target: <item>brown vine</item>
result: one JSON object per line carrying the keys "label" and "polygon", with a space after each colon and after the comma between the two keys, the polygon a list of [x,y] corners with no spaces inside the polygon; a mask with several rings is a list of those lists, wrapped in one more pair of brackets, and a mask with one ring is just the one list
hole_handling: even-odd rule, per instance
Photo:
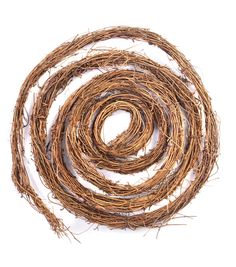
{"label": "brown vine", "polygon": [[[87,45],[112,38],[120,38],[144,41],[163,50],[173,60],[177,63],[181,74],[177,75],[168,66],[163,66],[144,56],[133,52],[114,50],[105,50],[71,63],[50,76],[40,89],[30,115],[30,132],[34,161],[38,172],[43,181],[63,207],[76,216],[84,218],[91,222],[115,228],[159,227],[170,220],[175,214],[192,200],[209,177],[216,161],[218,150],[218,130],[210,99],[199,76],[181,52],[159,35],[145,29],[126,27],[114,27],[86,34],[61,45],[45,57],[29,74],[21,88],[14,112],[11,141],[13,165],[12,178],[19,192],[41,213],[45,216],[54,231],[59,235],[65,233],[68,229],[44,203],[32,186],[24,161],[24,107],[30,91],[42,75],[66,58],[73,55]],[[48,134],[46,128],[50,108],[56,98],[74,78],[95,69],[104,69],[108,71],[96,76],[76,90],[65,102],[59,112],[50,134],[49,151],[47,141]],[[129,128],[106,145],[101,138],[101,130],[105,119],[117,110],[126,110],[132,115]],[[99,173],[100,168],[124,174],[130,174],[139,172],[162,160],[163,161],[156,174],[140,184],[134,185],[116,183]],[[195,174],[184,192],[164,206],[152,211],[146,209],[171,196],[182,183],[190,170]],[[131,157],[147,144],[156,126],[160,130],[157,145],[148,153],[139,157]],[[82,185],[67,166],[64,153],[77,174],[105,193],[98,193]],[[120,68],[125,66],[133,66],[128,69]]]}

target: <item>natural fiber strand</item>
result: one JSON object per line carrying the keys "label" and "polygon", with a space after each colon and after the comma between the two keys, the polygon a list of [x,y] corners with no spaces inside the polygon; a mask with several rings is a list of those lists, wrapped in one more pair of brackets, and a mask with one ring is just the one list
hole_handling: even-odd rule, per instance
{"label": "natural fiber strand", "polygon": [[[174,61],[178,64],[180,75],[144,56],[137,53],[118,50],[105,50],[93,55],[88,55],[80,60],[71,63],[50,76],[41,87],[29,116],[30,134],[35,165],[43,182],[66,210],[78,217],[84,218],[90,222],[105,225],[114,228],[158,227],[169,220],[193,199],[210,175],[216,161],[218,150],[218,134],[217,125],[210,99],[199,76],[184,55],[171,44],[159,35],[145,29],[126,27],[113,27],[86,34],[63,44],[46,56],[29,74],[21,88],[14,112],[11,141],[13,166],[12,178],[19,192],[29,201],[31,205],[44,215],[52,228],[59,235],[66,233],[68,229],[44,203],[32,186],[24,161],[24,130],[25,124],[24,111],[27,98],[32,87],[37,83],[41,76],[60,62],[76,53],[88,45],[113,38],[119,38],[143,41],[160,48]],[[94,77],[69,96],[59,111],[48,141],[47,120],[52,103],[73,79],[95,69],[106,69],[107,71]],[[115,110],[126,110],[132,115],[128,129],[106,145],[103,141],[101,135],[104,122]],[[163,160],[155,175],[140,184],[134,185],[116,183],[104,176],[98,169],[103,169],[123,174],[133,174],[144,170]],[[164,206],[152,211],[146,211],[149,207],[169,198],[182,183],[191,170],[195,175],[184,192]],[[156,146],[148,153],[139,157],[132,157],[147,144],[156,126],[160,134]],[[83,178],[104,192],[103,194],[87,188],[79,182],[65,163],[68,158],[75,172]],[[125,69],[124,66],[133,66]],[[195,90],[190,90],[191,85]]]}

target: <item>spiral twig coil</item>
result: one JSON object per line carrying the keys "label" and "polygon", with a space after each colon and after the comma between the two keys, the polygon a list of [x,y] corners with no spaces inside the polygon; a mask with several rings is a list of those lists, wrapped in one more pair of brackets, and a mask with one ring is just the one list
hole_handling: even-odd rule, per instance
{"label": "spiral twig coil", "polygon": [[[215,164],[218,150],[218,134],[215,116],[212,110],[210,99],[198,75],[189,62],[174,46],[157,34],[144,29],[125,27],[114,27],[86,34],[61,45],[49,54],[30,73],[23,84],[15,107],[11,139],[12,147],[13,169],[12,178],[17,188],[39,212],[45,216],[54,231],[59,235],[68,231],[62,221],[51,212],[33,188],[24,161],[24,107],[30,91],[43,74],[63,60],[73,55],[91,43],[116,38],[139,40],[160,48],[177,64],[181,74],[177,74],[167,66],[163,66],[144,56],[133,52],[117,50],[105,50],[73,62],[51,75],[41,87],[30,114],[30,134],[35,165],[42,180],[62,206],[77,217],[82,217],[92,222],[118,228],[157,227],[168,221],[182,208],[191,201],[208,178]],[[106,69],[107,71],[94,77],[68,97],[60,110],[50,133],[49,143],[50,151],[48,147],[47,119],[51,105],[56,98],[74,78],[94,69]],[[106,145],[101,138],[101,130],[106,118],[117,110],[126,110],[132,115],[129,128]],[[116,183],[104,176],[98,169],[105,169],[124,174],[130,174],[142,171],[159,161],[163,161],[156,174],[140,184],[134,185]],[[182,183],[191,170],[194,177],[187,188],[177,197],[169,201],[166,205],[151,211],[146,210],[151,206],[170,197]],[[139,157],[133,157],[150,139],[156,126],[160,134],[156,146],[148,153]],[[90,189],[81,184],[66,164],[64,153],[77,174],[105,193],[101,193]]]}

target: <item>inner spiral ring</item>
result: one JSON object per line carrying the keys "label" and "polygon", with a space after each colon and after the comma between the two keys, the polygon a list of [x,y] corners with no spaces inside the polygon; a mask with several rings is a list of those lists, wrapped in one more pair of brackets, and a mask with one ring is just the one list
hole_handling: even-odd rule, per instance
{"label": "inner spiral ring", "polygon": [[[55,66],[60,62],[91,43],[114,38],[141,40],[160,48],[178,63],[181,74],[176,74],[171,69],[137,53],[117,50],[103,51],[71,63],[50,76],[40,89],[34,104],[30,118],[30,133],[35,165],[46,186],[53,192],[55,198],[70,212],[91,222],[102,224],[116,228],[158,227],[167,222],[182,208],[189,203],[209,177],[216,160],[218,148],[218,134],[216,122],[209,97],[198,75],[191,65],[177,49],[159,35],[145,29],[124,27],[117,27],[102,30],[77,37],[73,41],[63,44],[52,52],[32,70],[22,86],[15,108],[12,132],[13,180],[17,188],[39,212],[45,216],[54,231],[59,234],[65,233],[67,229],[61,220],[52,213],[35,191],[32,185],[24,163],[23,121],[25,104],[30,90],[45,72]],[[94,77],[69,96],[60,109],[51,131],[48,144],[47,127],[47,119],[51,106],[58,96],[74,78],[79,77],[85,73],[100,68],[108,70]],[[118,109],[130,112],[131,120],[129,128],[106,145],[100,136],[105,119]],[[134,174],[160,162],[158,170],[154,175],[142,183],[135,185],[117,183],[104,176],[99,170],[103,169],[123,174]],[[152,211],[146,211],[149,207],[169,198],[182,183],[191,171],[194,175],[187,188],[177,198],[169,200],[167,204]],[[155,147],[147,153],[139,157],[135,156],[149,141],[156,127],[158,129],[159,137]],[[76,178],[75,173],[79,175],[105,193],[97,192],[82,185]],[[67,160],[72,165],[73,171],[68,167]],[[123,66],[132,66],[129,70]]]}

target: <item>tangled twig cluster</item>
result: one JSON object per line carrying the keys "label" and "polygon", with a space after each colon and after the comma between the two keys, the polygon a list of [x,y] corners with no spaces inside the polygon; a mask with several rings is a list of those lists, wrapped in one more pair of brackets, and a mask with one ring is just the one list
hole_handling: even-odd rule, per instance
{"label": "tangled twig cluster", "polygon": [[[80,60],[72,62],[49,77],[40,89],[30,115],[30,134],[35,165],[42,180],[62,206],[77,217],[82,217],[92,222],[116,228],[158,227],[164,222],[168,222],[178,211],[191,201],[208,178],[216,161],[218,146],[218,137],[217,126],[209,97],[198,75],[184,56],[174,46],[157,34],[144,29],[125,27],[115,27],[89,33],[63,44],[46,56],[29,74],[22,86],[15,108],[12,131],[12,147],[13,169],[12,178],[17,188],[37,210],[45,216],[54,231],[58,234],[66,233],[67,229],[64,225],[46,205],[33,188],[24,162],[24,107],[31,88],[35,85],[42,75],[62,61],[90,44],[114,38],[140,40],[163,50],[178,66],[180,74],[176,74],[173,70],[137,53],[120,50],[105,50],[93,55],[88,55]],[[59,111],[49,136],[47,132],[47,118],[53,102],[74,78],[79,77],[86,72],[102,68],[108,71],[94,77],[69,96]],[[117,110],[126,110],[132,115],[129,128],[107,144],[101,139],[101,132],[105,119]],[[130,174],[139,172],[159,162],[163,162],[154,175],[140,184],[134,185],[117,183],[105,177],[99,170],[106,169],[117,173]],[[194,177],[189,182],[189,186],[177,197],[168,201],[166,205],[151,211],[147,210],[150,206],[169,198],[182,183],[190,171]],[[151,137],[156,126],[160,135],[157,144],[150,152],[139,157],[131,157],[147,144]],[[104,192],[102,193],[87,188],[76,179],[74,172]],[[69,169],[65,160],[70,160],[74,173]]]}

